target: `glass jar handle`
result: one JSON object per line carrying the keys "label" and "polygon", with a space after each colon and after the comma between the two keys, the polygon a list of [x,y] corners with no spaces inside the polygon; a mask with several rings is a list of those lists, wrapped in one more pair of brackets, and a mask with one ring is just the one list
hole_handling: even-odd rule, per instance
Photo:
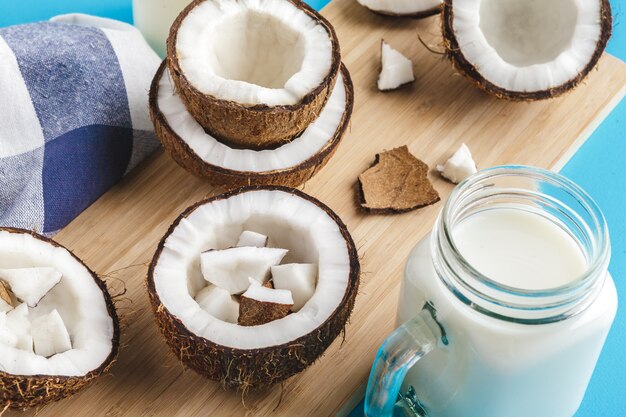
{"label": "glass jar handle", "polygon": [[441,333],[439,326],[434,318],[430,308],[424,308],[416,317],[406,322],[393,332],[383,343],[378,352],[369,377],[365,400],[365,417],[391,417],[403,381],[408,371],[416,362],[435,348]]}

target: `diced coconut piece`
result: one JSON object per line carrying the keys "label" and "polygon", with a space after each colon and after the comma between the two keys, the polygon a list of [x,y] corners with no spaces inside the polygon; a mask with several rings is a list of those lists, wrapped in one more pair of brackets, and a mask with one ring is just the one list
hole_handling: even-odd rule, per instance
{"label": "diced coconut piece", "polygon": [[233,323],[237,323],[239,312],[239,302],[226,290],[210,284],[198,292],[195,298],[201,308],[216,318],[223,321]]}
{"label": "diced coconut piece", "polygon": [[268,242],[268,237],[259,233],[251,231],[243,231],[240,236],[236,246],[239,247],[266,247]]}
{"label": "diced coconut piece", "polygon": [[443,177],[456,184],[461,182],[478,171],[469,149],[465,144],[462,144],[458,150],[454,154],[444,165],[437,165],[437,171],[440,172]]}
{"label": "diced coconut piece", "polygon": [[412,61],[398,51],[394,49],[387,43],[383,40],[381,43],[381,61],[382,68],[378,80],[378,89],[382,91],[396,89],[415,80]]}
{"label": "diced coconut piece", "polygon": [[18,338],[9,328],[6,323],[6,312],[0,312],[0,344],[12,347],[16,346],[18,342]]}
{"label": "diced coconut piece", "polygon": [[12,291],[19,300],[27,303],[29,307],[35,307],[44,296],[55,286],[60,282],[62,275],[60,271],[55,268],[49,267],[35,267],[31,268],[0,269],[0,278],[8,283]]}
{"label": "diced coconut piece", "polygon": [[29,311],[27,303],[22,303],[6,314],[6,324],[12,334],[16,335],[17,339],[15,347],[22,350],[33,352],[33,342],[31,334],[31,324],[29,318]]}
{"label": "diced coconut piece", "polygon": [[13,309],[13,302],[11,298],[11,296],[5,284],[1,281],[0,282],[0,312],[7,312]]}
{"label": "diced coconut piece", "polygon": [[250,286],[241,297],[238,322],[241,326],[254,326],[263,324],[286,317],[293,306],[293,298],[290,290],[286,290],[269,288],[260,284],[257,280],[250,279]]}
{"label": "diced coconut piece", "polygon": [[292,310],[294,312],[299,311],[313,295],[315,291],[318,272],[317,264],[301,264],[293,263],[281,265],[272,266],[271,269],[272,280],[276,289],[281,289],[290,290],[292,294],[294,303]]}
{"label": "diced coconut piece", "polygon": [[211,250],[200,254],[201,271],[206,281],[226,290],[231,294],[242,294],[249,286],[248,277],[262,283],[268,280],[271,266],[278,265],[287,253],[287,249],[247,247],[238,247],[221,250]]}
{"label": "diced coconut piece", "polygon": [[56,309],[45,315],[37,318],[32,321],[31,329],[34,345],[34,350],[36,354],[47,358],[57,354],[65,352],[72,349],[70,337],[62,318]]}

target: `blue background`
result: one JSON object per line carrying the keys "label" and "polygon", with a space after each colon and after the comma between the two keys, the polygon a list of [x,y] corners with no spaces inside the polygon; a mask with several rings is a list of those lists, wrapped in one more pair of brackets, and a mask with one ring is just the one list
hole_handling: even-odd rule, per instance
{"label": "blue background", "polygon": [[[624,272],[626,268],[626,155],[626,141],[624,135],[626,119],[626,100],[623,100],[563,169],[562,173],[577,182],[593,196],[602,208],[610,226],[613,246],[613,256],[610,269],[618,287],[620,297],[626,297],[626,284]],[[575,417],[626,417],[626,309],[622,306],[618,311],[618,315],[599,362],[582,406]],[[57,14],[76,12],[88,13],[132,22],[131,0],[1,0],[0,5],[0,27],[15,24],[47,19]],[[607,51],[626,61],[626,24],[622,24],[626,7],[626,0],[612,0],[614,19],[614,34]],[[308,0],[309,4],[318,9],[326,4],[327,0]],[[363,414],[356,409],[351,416],[356,417]]]}

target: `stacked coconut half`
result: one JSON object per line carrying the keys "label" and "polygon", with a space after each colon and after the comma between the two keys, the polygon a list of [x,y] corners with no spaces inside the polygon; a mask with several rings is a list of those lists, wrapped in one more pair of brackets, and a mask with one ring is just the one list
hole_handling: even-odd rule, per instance
{"label": "stacked coconut half", "polygon": [[293,0],[194,0],[179,16],[173,24],[167,43],[167,57],[155,76],[150,93],[150,108],[157,135],[174,160],[195,175],[208,179],[213,184],[229,187],[254,184],[299,185],[315,174],[333,155],[348,125],[353,105],[353,87],[347,70],[341,63],[339,44],[334,30],[328,21],[301,1]]}
{"label": "stacked coconut half", "polygon": [[198,203],[189,208],[175,221],[161,241],[150,266],[147,281],[148,292],[159,326],[172,350],[183,363],[197,372],[230,388],[245,390],[263,388],[282,381],[306,368],[320,356],[344,328],[353,308],[359,282],[359,261],[354,243],[346,227],[332,210],[317,200],[293,188],[258,186],[239,189]]}
{"label": "stacked coconut half", "polygon": [[119,346],[119,324],[112,300],[104,283],[76,257],[66,249],[54,242],[34,233],[23,230],[2,228],[0,232],[0,410],[36,407],[70,396],[108,370],[116,357]]}

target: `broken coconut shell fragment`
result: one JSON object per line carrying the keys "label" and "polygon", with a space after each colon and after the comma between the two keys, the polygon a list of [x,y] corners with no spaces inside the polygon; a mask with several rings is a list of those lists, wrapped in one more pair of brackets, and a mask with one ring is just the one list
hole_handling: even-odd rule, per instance
{"label": "broken coconut shell fragment", "polygon": [[498,0],[445,0],[442,15],[443,37],[447,55],[456,69],[477,87],[498,98],[520,101],[530,101],[553,98],[577,87],[597,64],[611,35],[612,27],[612,18],[609,0],[589,0],[581,1],[559,0],[542,1]]}
{"label": "broken coconut shell fragment", "polygon": [[[185,210],[171,226],[159,244],[148,271],[147,289],[158,325],[167,343],[178,359],[196,372],[229,388],[242,390],[259,389],[281,382],[306,368],[318,359],[343,330],[352,311],[359,284],[360,267],[355,245],[344,223],[331,209],[311,196],[292,188],[266,186],[241,188],[201,201]],[[207,285],[199,266],[200,254],[210,249],[219,250],[234,246],[243,230],[251,230],[269,237],[271,246],[289,250],[283,262],[317,264],[319,269],[316,291],[301,310],[262,325],[242,326],[220,320],[199,306],[193,296]]]}
{"label": "broken coconut shell fragment", "polygon": [[271,0],[261,1],[235,0],[225,3],[215,0],[195,0],[183,10],[173,24],[167,42],[167,61],[176,89],[191,115],[210,133],[225,143],[249,149],[267,149],[290,141],[304,131],[320,114],[333,89],[339,73],[341,60],[338,40],[332,25],[323,17],[303,2],[296,0]]}
{"label": "broken coconut shell fragment", "polygon": [[181,166],[192,174],[205,179],[213,185],[229,188],[250,185],[278,185],[295,187],[307,181],[326,165],[335,152],[348,127],[354,103],[354,89],[348,70],[342,65],[340,74],[331,95],[320,115],[301,135],[290,142],[274,149],[261,150],[243,149],[227,145],[205,131],[186,109],[175,89],[169,72],[163,63],[156,74],[151,87],[149,102],[150,112],[157,136],[170,156]]}
{"label": "broken coconut shell fragment", "polygon": [[249,289],[241,296],[238,324],[242,326],[257,326],[281,319],[287,316],[290,312],[293,306],[293,300],[291,292],[287,290],[273,289],[269,282],[263,285],[252,279]]}
{"label": "broken coconut shell fragment", "polygon": [[440,201],[439,195],[432,185],[428,178],[428,165],[418,159],[410,153],[407,146],[402,146],[376,155],[374,164],[359,176],[358,181],[359,185],[358,196],[361,207],[369,212],[386,214],[408,212]]}

